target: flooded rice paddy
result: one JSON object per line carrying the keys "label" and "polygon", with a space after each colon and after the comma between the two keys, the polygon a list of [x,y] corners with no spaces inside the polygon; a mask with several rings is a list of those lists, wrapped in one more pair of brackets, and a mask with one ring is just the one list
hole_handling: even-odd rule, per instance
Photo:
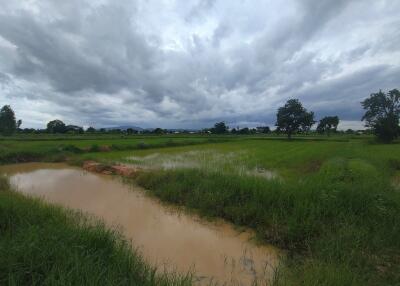
{"label": "flooded rice paddy", "polygon": [[209,171],[223,171],[236,174],[240,176],[254,176],[269,179],[275,179],[279,178],[278,174],[274,171],[257,166],[249,166],[243,165],[245,158],[249,156],[247,152],[242,151],[232,152],[220,152],[210,149],[211,150],[191,151],[170,154],[166,153],[154,153],[143,156],[131,156],[125,159],[124,162],[144,169],[203,169]]}
{"label": "flooded rice paddy", "polygon": [[11,184],[20,192],[29,195],[42,197],[46,201],[84,212],[101,219],[110,227],[118,228],[127,239],[131,240],[134,246],[139,248],[146,260],[162,269],[184,273],[194,270],[196,285],[252,285],[255,281],[262,285],[268,285],[273,276],[279,257],[278,251],[274,247],[257,245],[251,241],[252,233],[248,231],[237,232],[231,225],[221,221],[208,222],[201,219],[160,203],[156,200],[145,195],[144,190],[138,187],[131,187],[112,177],[89,173],[80,169],[61,164],[30,163],[6,166],[0,167],[0,173],[7,173],[10,177]]}

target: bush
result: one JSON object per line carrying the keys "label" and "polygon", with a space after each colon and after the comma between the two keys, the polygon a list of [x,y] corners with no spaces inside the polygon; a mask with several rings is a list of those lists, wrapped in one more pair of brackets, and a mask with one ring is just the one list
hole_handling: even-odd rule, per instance
{"label": "bush", "polygon": [[146,149],[152,146],[150,146],[150,145],[143,142],[141,142],[137,145],[138,149]]}
{"label": "bush", "polygon": [[100,152],[100,148],[97,144],[93,144],[90,148],[89,151],[92,152]]}
{"label": "bush", "polygon": [[69,152],[73,153],[78,154],[83,152],[84,151],[74,145],[70,144],[68,145],[62,146],[61,149],[63,151]]}

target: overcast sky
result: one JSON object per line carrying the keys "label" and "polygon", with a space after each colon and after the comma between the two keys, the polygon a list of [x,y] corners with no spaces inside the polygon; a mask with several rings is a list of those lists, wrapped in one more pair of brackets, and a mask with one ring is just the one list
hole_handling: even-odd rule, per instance
{"label": "overcast sky", "polygon": [[361,127],[362,110],[359,102],[373,92],[400,87],[400,1],[358,0],[192,0],[140,0],[118,1],[70,0],[66,1],[46,0],[0,0],[0,105],[10,104],[25,127],[44,127],[48,121],[57,118],[71,124],[100,127],[123,125],[171,128],[198,128],[211,126],[217,121],[224,120],[231,126],[257,126],[263,124],[274,125],[277,108],[290,98],[299,98],[307,109],[314,111],[317,119],[327,115],[338,115],[343,120],[341,127]]}

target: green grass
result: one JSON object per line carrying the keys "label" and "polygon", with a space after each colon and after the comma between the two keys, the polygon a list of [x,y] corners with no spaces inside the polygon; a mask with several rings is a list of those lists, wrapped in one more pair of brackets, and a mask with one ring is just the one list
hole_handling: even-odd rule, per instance
{"label": "green grass", "polygon": [[[271,243],[287,250],[286,258],[276,277],[276,285],[400,285],[400,190],[392,184],[400,181],[400,144],[377,144],[369,137],[306,137],[288,141],[274,136],[195,136],[175,138],[161,137],[134,137],[126,139],[116,138],[73,140],[64,139],[20,142],[8,140],[0,142],[0,150],[6,148],[6,152],[28,152],[42,148],[45,154],[63,144],[81,149],[93,146],[117,145],[136,146],[124,148],[114,148],[108,152],[72,152],[65,154],[75,160],[95,160],[110,164],[118,162],[135,164],[147,169],[136,178],[135,182],[148,189],[150,194],[158,197],[167,202],[185,206],[209,217],[222,217],[238,225],[254,228],[260,240]],[[259,171],[269,170],[277,174],[276,179],[268,180],[259,175]],[[136,144],[145,140],[149,147],[139,148]],[[170,144],[171,140],[178,140],[180,144]],[[167,162],[176,167],[169,168]],[[195,145],[190,140],[197,140]]]}
{"label": "green grass", "polygon": [[[400,192],[391,185],[393,175],[398,171],[400,164],[400,149],[398,144],[384,145],[372,144],[366,141],[357,141],[339,142],[331,141],[321,142],[249,140],[244,141],[192,147],[191,150],[212,149],[224,154],[232,152],[243,152],[238,161],[233,159],[233,165],[240,163],[249,170],[255,166],[259,166],[277,171],[280,175],[279,179],[271,180],[235,173],[223,166],[229,162],[218,165],[218,159],[213,166],[217,168],[203,167],[154,170],[142,173],[137,179],[138,184],[148,189],[150,193],[165,201],[189,207],[196,210],[205,216],[222,217],[236,224],[250,227],[256,230],[259,238],[289,250],[285,268],[281,268],[278,278],[277,285],[399,285],[400,279]],[[188,147],[181,147],[177,153],[173,150],[151,150],[135,152],[137,156],[157,152],[181,154],[187,152]]]}
{"label": "green grass", "polygon": [[[132,156],[143,157],[157,153],[161,155],[160,160],[163,155],[168,156],[184,155],[189,152],[199,152],[199,155],[207,157],[199,159],[211,161],[218,165],[218,170],[223,169],[231,169],[232,165],[238,164],[250,170],[254,168],[260,168],[278,171],[284,177],[290,177],[301,178],[319,170],[323,163],[333,158],[340,157],[348,159],[357,158],[366,160],[374,165],[378,170],[393,173],[394,169],[390,165],[390,161],[400,160],[400,144],[390,144],[384,145],[371,143],[365,140],[349,140],[345,141],[327,140],[322,141],[318,140],[310,140],[306,141],[294,140],[290,141],[284,140],[272,140],[269,138],[261,138],[255,139],[249,138],[245,139],[225,142],[214,144],[213,143],[194,146],[182,146],[174,148],[170,148],[139,150],[93,154],[92,158],[112,162],[130,162],[125,159]],[[221,161],[220,158],[215,159],[214,154],[225,156],[231,154],[235,154],[234,158],[227,158]],[[187,159],[192,160],[193,156]]]}
{"label": "green grass", "polygon": [[124,136],[114,137],[106,136],[102,137],[82,136],[72,136],[56,137],[48,136],[44,137],[31,135],[30,137],[23,136],[10,138],[6,138],[2,137],[0,141],[0,163],[13,163],[37,161],[63,161],[75,154],[88,154],[102,152],[118,151],[168,147],[201,144],[213,142],[226,141],[227,139],[222,137],[196,136]]}
{"label": "green grass", "polygon": [[174,274],[157,273],[155,268],[147,265],[138,252],[131,248],[130,244],[122,239],[116,231],[106,229],[102,224],[91,221],[81,215],[63,209],[59,207],[47,205],[36,199],[25,197],[11,190],[6,180],[1,177],[0,185],[0,285],[191,285],[190,276],[180,277]]}

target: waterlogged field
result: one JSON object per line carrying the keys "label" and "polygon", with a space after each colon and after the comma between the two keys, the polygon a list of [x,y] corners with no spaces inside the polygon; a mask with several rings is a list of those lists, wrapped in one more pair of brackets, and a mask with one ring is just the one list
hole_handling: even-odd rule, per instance
{"label": "waterlogged field", "polygon": [[143,168],[163,170],[174,169],[195,169],[238,174],[242,175],[257,174],[257,172],[269,171],[288,179],[297,179],[318,172],[324,164],[326,165],[338,160],[353,161],[357,159],[362,160],[367,165],[371,165],[376,168],[386,176],[393,176],[397,171],[400,158],[400,144],[377,144],[372,141],[341,138],[335,138],[323,140],[318,139],[296,140],[274,140],[274,138],[250,138],[242,137],[235,140],[229,140],[215,144],[211,143],[192,146],[181,146],[170,148],[152,148],[140,150],[83,154],[82,158],[106,162],[118,162],[136,165]]}
{"label": "waterlogged field", "polygon": [[[145,188],[149,194],[169,203],[185,206],[203,216],[222,218],[235,224],[253,229],[261,243],[271,243],[280,249],[285,255],[274,279],[275,285],[399,285],[400,278],[400,144],[378,144],[370,138],[324,137],[297,138],[291,141],[270,137],[223,137],[197,136],[173,138],[163,136],[148,138],[134,137],[127,139],[60,140],[32,141],[0,141],[0,154],[9,160],[41,148],[44,155],[50,149],[52,156],[40,155],[40,160],[66,159],[75,163],[92,160],[108,164],[121,164],[134,167],[140,170],[133,180],[127,180],[127,184],[137,184]],[[57,152],[62,153],[62,158],[56,158]]]}
{"label": "waterlogged field", "polygon": [[400,281],[400,194],[399,190],[400,144],[381,145],[367,140],[329,140],[323,141],[303,140],[293,141],[261,139],[249,139],[231,142],[171,148],[142,150],[109,154],[95,154],[96,160],[135,165],[146,170],[135,181],[163,200],[195,209],[203,215],[214,217],[222,217],[236,224],[248,226],[256,230],[259,238],[289,251],[285,266],[280,269],[277,284],[300,285],[394,285]]}

